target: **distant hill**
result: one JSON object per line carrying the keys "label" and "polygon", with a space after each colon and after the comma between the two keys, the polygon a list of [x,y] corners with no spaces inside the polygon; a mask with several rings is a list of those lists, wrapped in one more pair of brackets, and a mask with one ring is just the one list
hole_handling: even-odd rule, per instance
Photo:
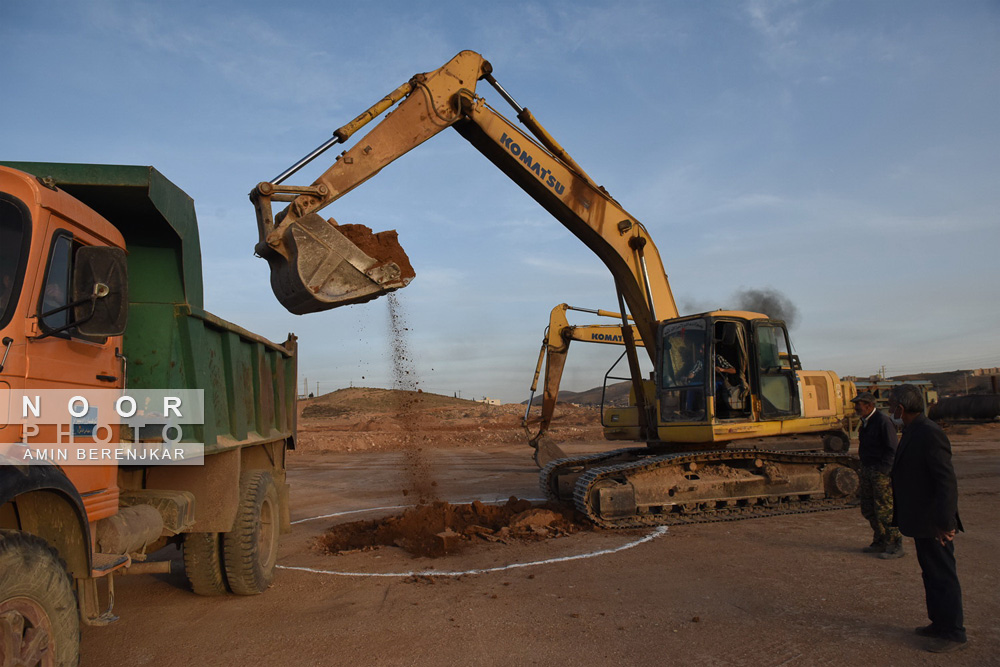
{"label": "distant hill", "polygon": [[339,389],[319,396],[301,400],[302,415],[306,417],[333,417],[351,414],[405,413],[420,410],[458,409],[487,411],[491,408],[480,402],[421,391],[397,390],[360,387]]}
{"label": "distant hill", "polygon": [[[597,387],[582,392],[560,391],[558,395],[558,402],[562,404],[569,403],[584,406],[595,406],[599,407],[602,403],[602,395],[604,395],[605,404],[611,406],[627,406],[632,382],[626,381],[608,385],[606,395],[603,394],[605,388]],[[532,405],[540,405],[542,401],[542,395],[535,395]],[[527,401],[522,401],[522,405],[527,404]]]}

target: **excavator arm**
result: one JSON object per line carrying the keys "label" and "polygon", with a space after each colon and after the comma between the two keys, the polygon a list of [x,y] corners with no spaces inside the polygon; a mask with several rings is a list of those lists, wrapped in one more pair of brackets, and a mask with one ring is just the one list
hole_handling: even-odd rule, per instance
{"label": "excavator arm", "polygon": [[[624,345],[625,341],[621,324],[570,325],[567,316],[568,311],[584,312],[603,317],[622,319],[622,315],[615,312],[574,307],[564,303],[556,306],[551,310],[549,323],[545,331],[530,390],[528,405],[522,424],[525,428],[538,424],[538,432],[529,438],[533,446],[546,433],[551,423],[570,345],[573,340],[594,343]],[[537,420],[529,420],[530,411],[544,365],[544,375],[541,413]],[[643,341],[633,326],[633,338],[637,346],[643,346]],[[633,318],[626,316],[629,321]]]}
{"label": "excavator arm", "polygon": [[[566,455],[547,437],[553,418],[570,344],[574,340],[594,343],[618,345],[626,345],[626,337],[621,324],[569,325],[567,311],[577,311],[627,321],[633,318],[615,312],[574,307],[564,303],[556,306],[551,310],[549,323],[545,331],[530,390],[530,394],[522,425],[529,437],[529,444],[536,450],[535,459],[541,467],[552,460],[562,458]],[[530,412],[544,364],[544,377],[541,413],[535,420],[530,419]],[[644,346],[643,342],[634,326],[630,325],[632,339],[637,346]],[[534,433],[530,432],[534,426],[538,430]]]}
{"label": "excavator arm", "polygon": [[[270,263],[272,287],[282,304],[293,313],[305,313],[365,301],[406,285],[415,276],[392,231],[377,234],[322,218],[316,213],[378,173],[386,165],[451,126],[590,248],[607,266],[643,340],[654,340],[656,321],[678,315],[659,253],[644,227],[581,169],[526,108],[521,108],[493,78],[491,65],[478,54],[464,50],[436,71],[419,74],[334,133],[334,137],[270,182],[261,182],[250,195],[256,207],[260,239],[255,250]],[[292,187],[281,184],[296,170],[335,144],[346,142],[359,129],[393,107],[393,111],[342,155],[309,187]],[[516,111],[519,120],[534,136],[530,136],[475,95],[480,80],[488,81]],[[280,214],[272,215],[272,201],[290,202]]]}

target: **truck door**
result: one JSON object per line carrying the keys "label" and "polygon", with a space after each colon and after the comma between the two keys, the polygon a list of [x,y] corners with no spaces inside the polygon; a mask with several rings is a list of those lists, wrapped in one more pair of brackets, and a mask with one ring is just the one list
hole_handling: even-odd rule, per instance
{"label": "truck door", "polygon": [[799,416],[800,407],[795,370],[784,323],[777,321],[757,321],[753,323],[756,364],[756,369],[761,407],[761,419],[773,420]]}
{"label": "truck door", "polygon": [[[121,338],[95,338],[82,335],[74,328],[58,331],[71,322],[71,311],[50,312],[69,303],[74,258],[76,251],[85,245],[102,245],[98,239],[92,238],[81,228],[62,227],[60,218],[51,215],[46,260],[39,265],[30,313],[37,316],[36,332],[27,339],[27,361],[26,386],[37,390],[58,389],[113,389],[123,387],[121,364],[115,353]],[[72,465],[65,468],[66,474],[81,493],[91,521],[113,514],[117,505],[116,467],[112,465]],[[41,425],[36,441],[69,444],[66,436],[60,437],[56,425]],[[71,425],[74,436],[82,436],[79,441],[93,443],[89,418],[84,418],[83,423]],[[71,421],[67,416],[63,429]],[[107,421],[107,415],[99,415]],[[118,440],[116,431],[113,440]]]}

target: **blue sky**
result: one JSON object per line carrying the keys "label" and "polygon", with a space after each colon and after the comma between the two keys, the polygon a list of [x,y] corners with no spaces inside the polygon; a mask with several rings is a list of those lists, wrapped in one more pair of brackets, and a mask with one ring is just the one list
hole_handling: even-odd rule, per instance
{"label": "blue sky", "polygon": [[[771,288],[783,293],[799,310],[792,342],[806,367],[867,376],[884,365],[889,374],[1000,366],[1000,123],[1000,5],[993,1],[499,2],[189,2],[4,0],[0,5],[0,65],[7,93],[0,109],[0,153],[5,159],[153,165],[195,198],[201,227],[207,310],[279,341],[291,330],[300,335],[301,375],[323,392],[346,385],[393,386],[387,300],[305,316],[286,313],[269,292],[267,264],[251,255],[257,230],[247,194],[258,181],[272,178],[414,73],[434,70],[464,48],[478,51],[493,63],[495,76],[625,208],[647,226],[661,253],[682,314],[732,306],[738,290]],[[418,276],[398,297],[414,372],[426,391],[524,401],[549,311],[556,303],[616,310],[612,279],[598,259],[455,133],[448,130],[325,211],[339,221],[398,231]],[[579,390],[597,386],[616,352],[576,344],[563,387]],[[327,165],[322,158],[289,182],[307,184]],[[504,103],[484,85],[479,92],[500,109]]]}

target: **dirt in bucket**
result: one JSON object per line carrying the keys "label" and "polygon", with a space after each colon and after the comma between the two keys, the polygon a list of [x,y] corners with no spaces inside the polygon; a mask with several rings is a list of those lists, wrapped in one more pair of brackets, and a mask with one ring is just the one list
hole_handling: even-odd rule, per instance
{"label": "dirt in bucket", "polygon": [[390,546],[398,547],[415,556],[436,557],[455,554],[475,543],[543,540],[593,528],[570,508],[551,503],[538,505],[512,496],[505,504],[485,504],[479,501],[456,505],[441,501],[414,507],[398,515],[377,520],[361,521],[334,526],[316,540],[316,549],[322,553],[333,554]]}
{"label": "dirt in bucket", "polygon": [[398,241],[398,235],[395,229],[376,233],[369,227],[359,224],[341,224],[336,226],[338,231],[366,254],[379,261],[376,267],[388,263],[394,263],[399,267],[401,274],[401,279],[407,281],[415,277],[415,272],[406,253]]}

